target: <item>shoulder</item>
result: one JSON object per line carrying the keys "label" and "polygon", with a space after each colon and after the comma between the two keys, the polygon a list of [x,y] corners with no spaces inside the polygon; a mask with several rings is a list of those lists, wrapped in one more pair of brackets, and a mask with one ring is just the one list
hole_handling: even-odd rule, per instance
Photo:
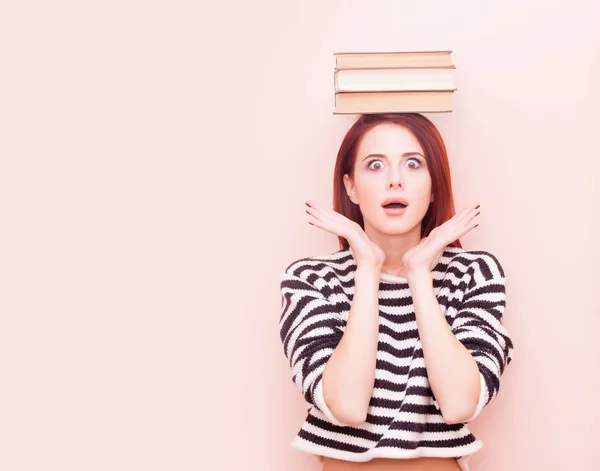
{"label": "shoulder", "polygon": [[280,289],[283,297],[295,296],[307,299],[318,298],[338,305],[340,310],[345,307],[346,298],[343,287],[349,283],[353,283],[354,260],[347,248],[331,253],[299,258],[287,264],[281,278]]}
{"label": "shoulder", "polygon": [[476,274],[485,280],[498,279],[505,279],[505,273],[501,263],[497,256],[493,252],[482,250],[468,250],[457,247],[447,247],[446,252],[449,256],[448,266],[452,265],[456,269],[462,272],[467,273]]}
{"label": "shoulder", "polygon": [[348,249],[342,249],[334,252],[300,258],[288,263],[281,278],[280,287],[282,291],[298,292],[298,291],[315,296],[333,300],[337,294],[343,295],[345,286],[349,286],[353,281],[353,273],[355,269],[354,260]]}
{"label": "shoulder", "polygon": [[337,277],[341,276],[350,269],[353,264],[353,259],[348,249],[342,249],[337,251],[328,253],[300,258],[288,263],[284,270],[284,277],[294,277],[306,280],[313,278]]}

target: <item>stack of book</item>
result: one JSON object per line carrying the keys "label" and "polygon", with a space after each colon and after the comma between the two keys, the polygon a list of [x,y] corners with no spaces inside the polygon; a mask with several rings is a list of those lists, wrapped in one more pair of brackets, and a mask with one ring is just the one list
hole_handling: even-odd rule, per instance
{"label": "stack of book", "polygon": [[444,51],[382,52],[368,53],[333,53],[336,59],[334,74],[335,108],[334,114],[354,114],[408,112],[452,112],[452,100],[454,91],[453,74],[455,67],[452,63],[451,50]]}

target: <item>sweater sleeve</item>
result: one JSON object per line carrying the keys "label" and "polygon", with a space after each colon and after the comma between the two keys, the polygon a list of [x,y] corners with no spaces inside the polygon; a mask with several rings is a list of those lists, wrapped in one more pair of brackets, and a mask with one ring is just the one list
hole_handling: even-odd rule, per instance
{"label": "sweater sleeve", "polygon": [[475,419],[481,412],[497,395],[500,387],[500,379],[506,367],[512,361],[513,343],[508,332],[502,322],[506,304],[505,276],[502,267],[494,255],[487,252],[479,252],[483,254],[469,266],[470,277],[465,294],[451,325],[452,332],[470,352],[479,366],[481,393],[474,413],[466,422]]}
{"label": "sweater sleeve", "polygon": [[306,279],[293,273],[288,266],[280,285],[281,295],[280,337],[283,344],[284,352],[290,364],[293,382],[299,387],[307,403],[315,407],[325,415],[330,422],[336,425],[348,425],[336,419],[325,402],[322,387],[322,377],[326,364],[342,337],[346,323],[340,314],[340,304],[332,304],[315,285],[320,278],[313,279],[314,275],[309,275]]}

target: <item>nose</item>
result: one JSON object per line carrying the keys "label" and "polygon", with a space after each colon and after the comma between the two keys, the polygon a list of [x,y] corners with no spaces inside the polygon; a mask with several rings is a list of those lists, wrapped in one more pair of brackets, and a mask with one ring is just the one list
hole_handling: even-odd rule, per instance
{"label": "nose", "polygon": [[390,177],[389,184],[389,188],[393,188],[395,187],[400,188],[402,187],[401,176],[401,172],[399,171],[393,171]]}

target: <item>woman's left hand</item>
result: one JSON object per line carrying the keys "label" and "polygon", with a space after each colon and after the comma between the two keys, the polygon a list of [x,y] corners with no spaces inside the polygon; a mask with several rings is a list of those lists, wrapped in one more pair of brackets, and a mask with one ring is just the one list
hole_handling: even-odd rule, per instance
{"label": "woman's left hand", "polygon": [[429,271],[433,270],[438,259],[447,245],[457,240],[478,225],[474,220],[479,213],[478,209],[480,205],[469,205],[450,219],[439,226],[435,227],[427,237],[422,238],[419,244],[406,251],[402,259],[406,273],[413,273],[421,270],[425,270]]}

